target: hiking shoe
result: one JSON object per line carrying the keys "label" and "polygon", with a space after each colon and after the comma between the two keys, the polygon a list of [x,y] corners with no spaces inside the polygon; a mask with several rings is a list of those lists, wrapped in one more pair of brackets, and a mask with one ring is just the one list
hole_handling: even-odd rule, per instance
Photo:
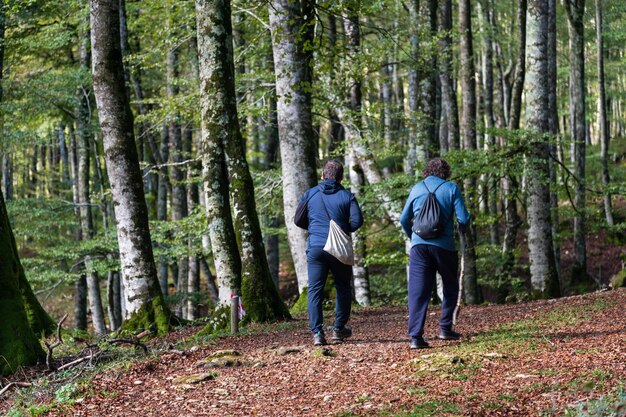
{"label": "hiking shoe", "polygon": [[327,345],[327,341],[326,341],[324,333],[322,331],[318,331],[320,332],[315,333],[313,337],[313,345],[316,346],[322,346]]}
{"label": "hiking shoe", "polygon": [[423,337],[413,337],[410,344],[410,349],[425,349],[430,347],[431,346],[427,343]]}
{"label": "hiking shoe", "polygon": [[352,336],[352,329],[348,326],[347,325],[340,329],[338,328],[333,328],[332,336],[332,340],[337,341],[341,341]]}
{"label": "hiking shoe", "polygon": [[441,330],[438,337],[441,340],[459,340],[462,336],[461,334],[452,330]]}

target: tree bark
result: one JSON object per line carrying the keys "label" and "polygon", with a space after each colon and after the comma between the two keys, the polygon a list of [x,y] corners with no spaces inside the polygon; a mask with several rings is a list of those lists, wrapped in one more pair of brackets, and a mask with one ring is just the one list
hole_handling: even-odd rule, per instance
{"label": "tree bark", "polygon": [[574,171],[577,177],[575,199],[574,203],[576,212],[574,219],[574,252],[575,258],[570,281],[573,286],[581,284],[590,285],[589,277],[587,273],[586,244],[586,231],[585,200],[586,194],[585,185],[586,135],[587,130],[585,101],[586,89],[585,82],[584,25],[585,0],[564,0],[565,8],[567,12],[569,36],[569,75],[570,103],[569,107],[570,125],[574,147]]}
{"label": "tree bark", "polygon": [[[460,60],[460,78],[462,89],[462,101],[461,126],[464,150],[476,150],[476,82],[474,77],[475,69],[473,55],[473,42],[471,28],[471,7],[470,0],[459,0]],[[474,231],[470,227],[466,235],[467,245],[465,256],[464,294],[466,303],[471,304],[480,304],[480,295],[477,280]],[[471,201],[475,201],[472,194],[476,188],[476,178],[468,178],[464,182],[466,196],[471,212],[475,208]]]}
{"label": "tree bark", "polygon": [[[279,138],[276,95],[274,90],[269,92],[268,105],[268,122],[266,126],[266,142],[265,169],[271,169],[275,168],[278,161],[279,145]],[[265,240],[266,252],[270,270],[276,287],[279,288],[279,269],[280,265],[279,236],[277,233],[267,235]],[[272,74],[274,73],[273,53],[269,53],[267,57],[266,61]],[[277,217],[273,217],[267,220],[270,227],[277,228],[281,225]]]}
{"label": "tree bark", "polygon": [[549,103],[549,89],[555,87],[549,85],[548,62],[548,37],[550,13],[547,0],[529,0],[528,5],[527,30],[527,50],[526,97],[527,101],[526,114],[526,126],[540,137],[530,146],[527,175],[528,205],[528,242],[532,290],[536,296],[543,297],[559,296],[560,291],[558,279],[556,275],[553,249],[550,212],[549,165],[548,167],[549,149],[545,134],[550,132],[549,115],[546,111]]}
{"label": "tree bark", "polygon": [[120,44],[119,15],[119,0],[90,0],[93,84],[103,137],[106,162],[116,219],[122,278],[124,291],[127,321],[124,325],[128,328],[145,328],[155,325],[159,334],[169,330],[171,318],[158,284],[148,223],[148,215],[137,151],[134,139],[133,117],[124,85],[124,74]]}
{"label": "tree bark", "polygon": [[614,222],[611,198],[611,194],[608,190],[610,183],[610,178],[608,166],[609,133],[607,119],[607,110],[605,86],[604,57],[603,35],[602,0],[595,0],[596,39],[597,49],[598,97],[598,129],[600,138],[601,152],[602,178],[602,183],[605,190],[603,198],[605,217],[608,226],[613,226]]}
{"label": "tree bark", "polygon": [[[317,183],[316,168],[316,146],[313,134],[311,108],[311,95],[308,90],[311,80],[310,54],[305,51],[304,41],[313,26],[306,25],[306,19],[312,19],[314,14],[310,13],[305,17],[300,3],[288,0],[273,0],[269,5],[269,13],[275,68],[278,121],[282,170],[284,218],[286,223],[288,240],[297,275],[299,293],[308,286],[308,278],[306,256],[306,232],[295,225],[293,219],[298,202],[302,194]],[[311,9],[312,0],[304,0],[306,8]]]}
{"label": "tree bark", "polygon": [[241,292],[247,318],[253,321],[271,321],[290,318],[289,311],[280,298],[272,279],[266,257],[254,195],[254,187],[245,156],[245,151],[238,120],[236,100],[230,0],[196,0],[201,88],[202,116],[203,124],[214,132],[219,132],[216,138],[222,142],[215,146],[223,145],[230,181],[230,189],[233,196],[233,211],[235,218],[235,227],[241,248],[242,275],[241,282]]}
{"label": "tree bark", "polygon": [[[28,305],[25,305],[23,294],[24,290],[23,286],[30,288],[28,282],[20,277],[23,273],[14,238],[9,222],[3,195],[0,190],[0,285],[2,289],[0,296],[0,313],[4,319],[0,321],[0,349],[3,359],[0,363],[0,374],[5,375],[17,371],[19,367],[33,365],[45,356],[29,318]],[[1,10],[0,11],[0,22],[5,18]]]}

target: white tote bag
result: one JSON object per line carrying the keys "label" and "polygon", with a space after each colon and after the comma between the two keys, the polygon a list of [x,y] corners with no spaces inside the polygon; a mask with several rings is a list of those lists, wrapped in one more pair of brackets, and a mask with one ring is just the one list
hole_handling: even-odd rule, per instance
{"label": "white tote bag", "polygon": [[327,240],[323,250],[331,255],[346,265],[354,265],[354,256],[351,236],[345,233],[337,223],[331,218],[326,206],[323,196],[322,197],[322,201],[330,221],[329,226],[329,231]]}

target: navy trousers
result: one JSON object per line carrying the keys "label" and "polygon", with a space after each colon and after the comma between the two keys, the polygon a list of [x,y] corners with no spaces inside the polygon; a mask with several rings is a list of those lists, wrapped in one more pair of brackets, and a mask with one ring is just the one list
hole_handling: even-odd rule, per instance
{"label": "navy trousers", "polygon": [[436,271],[440,273],[443,283],[443,291],[442,310],[440,324],[441,330],[450,330],[452,326],[452,318],[459,291],[458,279],[457,275],[458,263],[457,251],[449,251],[433,245],[421,244],[412,247],[410,254],[409,269],[408,296],[409,317],[408,326],[408,335],[414,337],[422,337],[428,306],[436,280]]}
{"label": "navy trousers", "polygon": [[327,278],[329,270],[332,271],[336,289],[336,307],[335,311],[336,315],[334,325],[335,328],[343,328],[349,320],[351,310],[352,292],[351,286],[352,278],[352,266],[343,264],[338,260],[318,247],[312,247],[307,252],[308,276],[308,312],[310,327],[313,333],[316,333],[323,330],[323,313],[322,309],[323,297],[323,291]]}

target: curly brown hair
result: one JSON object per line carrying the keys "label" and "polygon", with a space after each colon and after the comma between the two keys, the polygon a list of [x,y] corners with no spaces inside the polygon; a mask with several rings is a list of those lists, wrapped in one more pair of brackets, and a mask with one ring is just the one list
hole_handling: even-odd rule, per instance
{"label": "curly brown hair", "polygon": [[333,159],[334,160],[329,160],[324,164],[323,171],[323,179],[330,179],[338,181],[336,182],[341,182],[343,178],[343,174],[344,168],[340,161]]}
{"label": "curly brown hair", "polygon": [[449,179],[451,175],[451,169],[449,165],[443,158],[438,157],[432,159],[428,161],[426,165],[422,171],[423,178],[427,178],[429,176],[436,176],[445,180]]}

